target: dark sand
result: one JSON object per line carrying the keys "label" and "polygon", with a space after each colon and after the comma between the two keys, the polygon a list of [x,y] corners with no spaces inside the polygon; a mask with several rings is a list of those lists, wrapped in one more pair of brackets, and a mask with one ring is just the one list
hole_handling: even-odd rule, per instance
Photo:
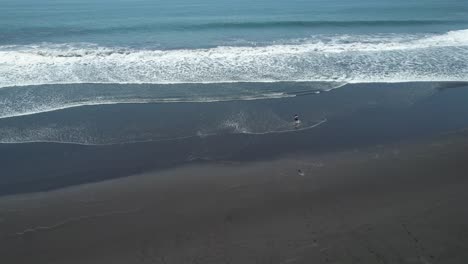
{"label": "dark sand", "polygon": [[[468,210],[466,204],[468,197],[468,133],[460,132],[418,142],[391,144],[323,154],[291,155],[263,161],[231,163],[207,162],[129,177],[71,187],[49,192],[13,195],[0,198],[0,263],[56,264],[71,263],[101,264],[110,263],[374,263],[465,263],[468,259]],[[299,175],[298,168],[305,174]]]}
{"label": "dark sand", "polygon": [[[466,263],[468,259],[468,150],[468,109],[466,84],[417,83],[352,85],[328,92],[284,99],[211,103],[105,105],[73,108],[28,116],[0,119],[0,132],[16,127],[20,137],[40,127],[64,140],[60,143],[41,142],[18,144],[0,144],[0,264],[46,264],[223,263],[378,263],[382,264],[403,263]],[[289,121],[296,111],[308,125],[327,117],[327,122],[311,129],[284,133],[236,133],[219,125],[232,120],[255,132]],[[89,138],[111,145],[84,145],[63,143],[69,140]],[[77,134],[67,132],[54,134],[61,129],[75,126],[87,128]],[[198,136],[198,131],[216,131],[214,136]],[[5,141],[17,134],[0,134]],[[149,142],[134,142],[150,138]]]}

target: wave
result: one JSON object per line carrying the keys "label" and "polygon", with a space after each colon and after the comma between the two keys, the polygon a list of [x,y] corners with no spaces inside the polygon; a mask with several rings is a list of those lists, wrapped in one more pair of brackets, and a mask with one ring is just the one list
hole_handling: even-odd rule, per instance
{"label": "wave", "polygon": [[302,21],[293,20],[289,21],[247,21],[238,22],[232,21],[208,23],[202,24],[178,25],[172,26],[175,28],[195,30],[198,29],[253,29],[280,28],[293,28],[302,27],[306,28],[315,27],[359,27],[366,26],[370,27],[395,26],[429,25],[443,25],[448,24],[448,25],[468,22],[467,20],[356,20],[348,21],[344,20],[328,21],[310,21],[304,20]]}
{"label": "wave", "polygon": [[5,29],[2,33],[5,38],[9,38],[14,37],[19,34],[49,36],[59,35],[63,36],[74,35],[103,34],[122,33],[173,31],[192,31],[215,30],[238,29],[267,29],[290,28],[305,28],[354,27],[374,27],[378,28],[387,26],[396,27],[421,26],[466,24],[468,20],[348,20],[321,21],[301,20],[283,20],[281,21],[229,21],[196,23],[168,23],[146,24],[138,24],[126,26],[98,27],[76,27],[70,26],[50,27],[38,26],[23,28]]}
{"label": "wave", "polygon": [[[250,46],[223,46],[206,49],[151,50],[140,50],[122,47],[105,47],[90,43],[66,43],[62,44],[46,43],[27,45],[8,45],[0,46],[1,55],[5,57],[3,61],[14,58],[21,59],[20,55],[26,56],[26,55],[50,58],[91,58],[93,57],[104,58],[111,56],[137,56],[146,57],[150,55],[159,57],[166,56],[187,56],[218,55],[223,52],[229,52],[226,56],[242,55],[242,52],[251,52],[247,55],[268,51],[274,54],[279,53],[291,53],[298,54],[309,51],[330,53],[349,52],[382,51],[405,50],[446,47],[468,46],[468,29],[451,31],[443,34],[390,34],[356,35],[347,34],[335,35],[318,35],[312,38],[307,38],[287,40],[281,40],[263,44],[261,43],[249,42]],[[146,59],[150,60],[151,56]]]}
{"label": "wave", "polygon": [[350,35],[320,36],[287,44],[272,44],[264,46],[223,46],[206,49],[156,50],[137,50],[133,49],[104,47],[91,44],[53,44],[0,46],[0,87],[48,84],[85,83],[155,83],[159,84],[178,83],[266,82],[291,81],[334,81],[350,83],[371,82],[432,81],[468,81],[468,30],[457,30],[443,34],[417,35],[392,34],[362,36]]}

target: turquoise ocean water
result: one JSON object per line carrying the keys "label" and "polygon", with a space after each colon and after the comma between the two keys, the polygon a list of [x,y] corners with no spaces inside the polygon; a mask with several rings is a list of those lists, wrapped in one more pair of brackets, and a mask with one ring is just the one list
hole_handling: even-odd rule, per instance
{"label": "turquoise ocean water", "polygon": [[177,0],[173,1],[145,0],[96,1],[92,0],[2,0],[0,12],[0,87],[23,85],[64,83],[171,83],[285,81],[331,81],[350,82],[373,81],[416,81],[421,80],[438,81],[467,80],[468,74],[468,2],[464,0],[431,0],[409,1],[404,0],[360,1],[336,0],[325,1],[309,0],[276,1],[270,0],[247,1],[207,0]]}
{"label": "turquoise ocean water", "polygon": [[[46,43],[65,44],[70,45],[80,43],[96,44],[100,47],[113,47],[158,50],[175,49],[211,48],[219,46],[265,46],[275,44],[297,44],[305,42],[331,41],[357,34],[370,39],[381,33],[394,34],[388,37],[417,38],[419,34],[443,34],[449,31],[466,29],[468,24],[468,2],[464,0],[423,0],[415,1],[399,0],[361,1],[337,0],[291,0],[287,1],[273,0],[240,1],[214,0],[121,0],[117,1],[103,0],[99,1],[91,0],[2,0],[2,7],[0,11],[0,45],[37,45]],[[366,39],[361,39],[364,45]]]}

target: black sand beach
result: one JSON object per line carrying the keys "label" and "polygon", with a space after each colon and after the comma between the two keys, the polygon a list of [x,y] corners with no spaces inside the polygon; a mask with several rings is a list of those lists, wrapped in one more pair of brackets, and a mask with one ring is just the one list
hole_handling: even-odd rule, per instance
{"label": "black sand beach", "polygon": [[[234,163],[209,162],[98,183],[88,184],[42,193],[6,196],[0,200],[1,216],[1,250],[2,262],[9,263],[462,263],[468,257],[467,242],[468,236],[466,203],[468,182],[467,147],[466,132],[411,144],[388,145],[322,155],[291,156],[267,161]],[[304,175],[299,175],[298,168]]]}
{"label": "black sand beach", "polygon": [[258,0],[254,1],[210,0],[0,0],[0,264],[468,264],[468,4],[468,0]]}
{"label": "black sand beach", "polygon": [[[468,134],[465,130],[468,126],[468,89],[461,84],[420,84],[353,85],[328,92],[282,99],[212,103],[154,104],[127,104],[79,107],[39,114],[0,120],[2,128],[61,128],[78,124],[83,120],[97,132],[92,137],[92,144],[55,142],[0,143],[0,263],[463,263],[468,257],[468,212],[465,205],[468,183]],[[272,125],[261,120],[289,120],[297,112],[307,129],[267,131]],[[235,119],[237,126],[205,125],[202,131],[199,124],[219,123],[240,110],[246,110],[242,119]],[[138,132],[131,131],[161,132],[158,136],[145,141],[141,134],[126,142],[118,141]],[[96,139],[102,140],[105,144],[96,144]]]}

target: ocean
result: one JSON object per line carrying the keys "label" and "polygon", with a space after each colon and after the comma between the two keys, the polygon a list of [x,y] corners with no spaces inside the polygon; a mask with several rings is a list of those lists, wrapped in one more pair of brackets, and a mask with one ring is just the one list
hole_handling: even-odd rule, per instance
{"label": "ocean", "polygon": [[[60,1],[50,0],[2,0],[0,14],[0,143],[38,142],[47,141],[87,144],[131,142],[133,137],[143,141],[171,137],[172,132],[161,135],[159,129],[131,134],[115,138],[90,136],[92,130],[102,130],[89,122],[68,120],[66,124],[28,122],[20,127],[10,124],[12,119],[22,122],[21,117],[65,110],[72,108],[121,104],[174,103],[209,103],[231,101],[269,100],[321,93],[361,83],[447,83],[468,81],[468,4],[466,0],[380,1],[305,1],[301,0],[277,1],[178,0],[174,1],[126,0],[115,1],[69,0]],[[257,121],[242,122],[249,124],[232,131],[261,133],[288,131],[289,117],[269,119],[270,126],[259,126]],[[181,134],[185,137],[217,133],[240,123],[226,117],[222,120],[206,129]],[[317,116],[307,124],[312,125],[326,119],[326,115]]]}

